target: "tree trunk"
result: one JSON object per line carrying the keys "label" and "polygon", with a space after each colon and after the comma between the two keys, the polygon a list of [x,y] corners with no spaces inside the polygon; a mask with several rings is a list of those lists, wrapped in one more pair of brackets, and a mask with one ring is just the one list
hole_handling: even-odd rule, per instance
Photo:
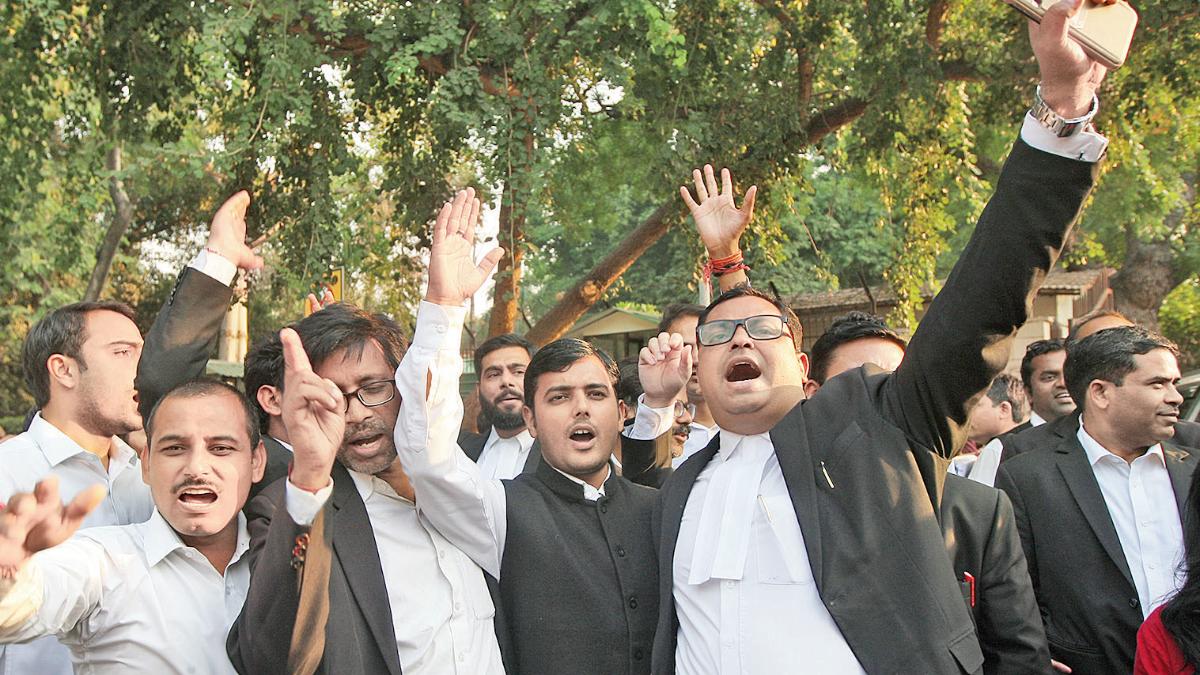
{"label": "tree trunk", "polygon": [[97,253],[96,261],[84,297],[84,301],[95,301],[99,298],[105,286],[118,246],[132,222],[132,206],[119,173],[122,169],[122,151],[119,142],[106,155],[105,168],[114,175],[110,176],[109,191],[114,207],[114,213]]}
{"label": "tree trunk", "polygon": [[489,337],[513,332],[519,315],[519,297],[521,277],[521,268],[524,252],[524,209],[514,208],[516,193],[510,181],[506,186],[507,195],[502,199],[499,215],[499,231],[498,238],[507,253],[500,261],[495,278],[495,287],[493,293],[493,305],[490,313],[488,333]]}
{"label": "tree trunk", "polygon": [[540,346],[561,337],[642,254],[665,234],[669,226],[668,216],[681,208],[681,201],[671,200],[657,208],[650,217],[623,239],[620,244],[585,276],[545,315],[533,327],[525,337]]}

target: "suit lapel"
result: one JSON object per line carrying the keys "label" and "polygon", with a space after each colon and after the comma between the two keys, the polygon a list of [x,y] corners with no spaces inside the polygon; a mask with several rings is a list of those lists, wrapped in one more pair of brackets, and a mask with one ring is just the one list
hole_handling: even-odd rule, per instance
{"label": "suit lapel", "polygon": [[542,460],[540,446],[536,438],[529,451],[521,473],[534,473]]}
{"label": "suit lapel", "polygon": [[348,471],[339,463],[335,463],[333,473],[334,483],[333,500],[335,511],[333,521],[333,543],[340,563],[360,612],[367,622],[391,673],[397,675],[401,673],[390,606],[385,579],[367,511],[356,486]]}
{"label": "suit lapel", "polygon": [[699,475],[715,455],[719,445],[719,436],[714,436],[707,446],[699,451],[680,466],[662,488],[663,529],[660,545],[660,569],[664,579],[671,580],[674,555],[684,510],[695,482]]}
{"label": "suit lapel", "polygon": [[812,571],[819,590],[822,584],[822,562],[820,516],[817,504],[816,470],[808,443],[801,404],[792,409],[769,433],[803,536]]}
{"label": "suit lapel", "polygon": [[1190,452],[1170,442],[1164,442],[1163,447],[1166,465],[1175,495],[1176,504],[1182,522],[1187,501],[1187,497],[1196,464],[1195,456]]}
{"label": "suit lapel", "polygon": [[1129,584],[1130,588],[1136,588],[1116,530],[1085,451],[1075,436],[1068,436],[1054,449],[1057,454],[1057,466],[1067,485],[1070,492],[1102,546]]}

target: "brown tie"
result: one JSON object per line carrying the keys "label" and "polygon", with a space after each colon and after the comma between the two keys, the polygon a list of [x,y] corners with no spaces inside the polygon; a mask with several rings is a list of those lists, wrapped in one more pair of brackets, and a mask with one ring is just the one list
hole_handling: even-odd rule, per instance
{"label": "brown tie", "polygon": [[299,601],[288,654],[288,673],[300,675],[311,675],[317,672],[322,661],[325,643],[325,629],[329,614],[329,581],[332,551],[331,538],[325,526],[326,508],[322,508],[313,522],[305,544],[298,541],[297,546],[307,549],[301,552],[301,564],[297,572],[299,588]]}

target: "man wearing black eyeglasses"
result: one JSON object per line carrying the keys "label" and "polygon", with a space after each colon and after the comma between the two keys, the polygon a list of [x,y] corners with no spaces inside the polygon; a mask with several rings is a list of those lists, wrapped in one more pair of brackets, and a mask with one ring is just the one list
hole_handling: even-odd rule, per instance
{"label": "man wearing black eyeglasses", "polygon": [[[1090,130],[1074,133],[1096,110],[1095,90],[1106,72],[1067,37],[1067,26],[1079,3],[1056,4],[1030,32],[1043,79],[1039,94],[967,247],[912,339],[906,357],[893,374],[851,371],[829,381],[808,401],[803,390],[809,363],[801,351],[802,328],[790,310],[774,297],[741,287],[719,296],[698,320],[698,378],[720,434],[681,466],[662,487],[658,533],[660,613],[651,669],[656,673],[775,672],[959,674],[987,670],[965,596],[970,593],[956,577],[938,521],[948,456],[965,440],[968,411],[1006,362],[1017,330],[1025,323],[1039,284],[1054,263],[1092,185],[1105,140]],[[730,254],[711,265],[732,273],[741,256]],[[696,195],[702,200],[715,190],[715,181],[704,180]]]}

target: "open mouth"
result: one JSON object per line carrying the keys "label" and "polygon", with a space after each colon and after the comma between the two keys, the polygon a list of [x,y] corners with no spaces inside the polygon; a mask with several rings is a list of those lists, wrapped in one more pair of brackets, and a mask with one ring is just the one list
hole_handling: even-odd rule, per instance
{"label": "open mouth", "polygon": [[580,447],[589,447],[596,437],[594,430],[584,427],[580,427],[571,431],[568,438],[575,444]]}
{"label": "open mouth", "polygon": [[210,505],[216,502],[218,497],[215,491],[207,488],[187,488],[180,493],[178,497],[179,501],[192,506],[205,506]]}
{"label": "open mouth", "polygon": [[361,451],[369,449],[384,439],[382,434],[372,434],[374,435],[364,436],[360,438],[354,439],[349,442],[349,447],[357,451]]}
{"label": "open mouth", "polygon": [[761,370],[754,363],[747,361],[739,361],[731,364],[726,373],[726,380],[729,382],[740,382],[755,379],[761,376]]}

